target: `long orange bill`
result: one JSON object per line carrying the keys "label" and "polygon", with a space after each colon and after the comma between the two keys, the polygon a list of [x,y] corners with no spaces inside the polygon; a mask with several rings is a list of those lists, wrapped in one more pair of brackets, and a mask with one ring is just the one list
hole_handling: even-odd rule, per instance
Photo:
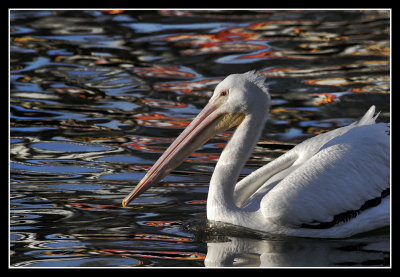
{"label": "long orange bill", "polygon": [[127,205],[136,197],[152,186],[156,184],[171,171],[182,163],[186,157],[187,157],[196,149],[205,143],[208,139],[215,134],[211,134],[210,126],[214,125],[219,116],[215,112],[217,106],[211,103],[209,103],[168,148],[147,173],[144,178],[140,181],[133,191],[123,199],[122,204],[124,208]]}

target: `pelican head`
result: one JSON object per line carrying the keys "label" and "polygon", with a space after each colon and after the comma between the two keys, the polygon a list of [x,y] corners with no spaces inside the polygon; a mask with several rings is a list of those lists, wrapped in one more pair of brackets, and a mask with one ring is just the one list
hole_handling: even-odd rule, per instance
{"label": "pelican head", "polygon": [[130,194],[123,199],[122,204],[125,207],[129,202],[152,186],[158,183],[164,177],[181,164],[188,156],[214,136],[219,133],[240,125],[245,118],[250,115],[261,116],[265,117],[269,107],[270,99],[264,78],[254,71],[241,74],[232,74],[227,77],[217,85],[212,96],[207,105],[168,148],[147,173]]}

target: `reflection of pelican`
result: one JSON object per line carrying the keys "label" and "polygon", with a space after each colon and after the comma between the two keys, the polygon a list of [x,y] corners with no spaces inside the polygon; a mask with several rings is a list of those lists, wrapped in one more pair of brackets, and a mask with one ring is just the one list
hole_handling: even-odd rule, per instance
{"label": "reflection of pelican", "polygon": [[348,266],[365,266],[367,262],[374,261],[378,267],[384,264],[389,255],[390,249],[389,240],[387,236],[365,236],[367,237],[342,240],[322,240],[294,238],[275,239],[255,239],[236,237],[224,237],[225,242],[207,242],[207,255],[204,263],[206,267],[315,267]]}
{"label": "reflection of pelican", "polygon": [[133,191],[123,201],[124,207],[134,198],[158,182],[182,162],[186,157],[216,134],[236,126],[237,128],[222,153],[211,178],[207,203],[207,216],[209,220],[219,221],[267,232],[299,236],[322,237],[344,237],[388,225],[390,220],[389,212],[390,154],[388,126],[382,123],[375,125],[374,106],[356,123],[317,136],[305,141],[283,155],[259,169],[237,183],[240,172],[260,137],[270,104],[270,97],[265,86],[264,79],[254,72],[230,75],[217,86],[208,104],[171,145],[148,172]]}

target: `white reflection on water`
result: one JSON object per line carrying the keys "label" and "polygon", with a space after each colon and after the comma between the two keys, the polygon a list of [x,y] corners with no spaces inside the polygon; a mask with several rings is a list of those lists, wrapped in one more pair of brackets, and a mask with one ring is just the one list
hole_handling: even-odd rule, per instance
{"label": "white reflection on water", "polygon": [[207,243],[207,256],[204,262],[206,267],[327,267],[336,266],[340,267],[353,266],[357,266],[361,267],[370,264],[377,264],[389,259],[390,246],[389,245],[388,236],[380,236],[372,238],[365,238],[342,240],[322,240],[297,238],[264,240],[258,240],[249,238],[227,237],[229,241],[221,242],[211,242]]}

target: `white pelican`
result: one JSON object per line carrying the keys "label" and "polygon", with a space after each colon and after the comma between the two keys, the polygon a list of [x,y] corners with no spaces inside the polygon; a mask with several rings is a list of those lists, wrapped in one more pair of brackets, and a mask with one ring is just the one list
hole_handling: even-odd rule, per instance
{"label": "white pelican", "polygon": [[390,173],[390,142],[388,125],[383,123],[375,124],[375,109],[373,105],[360,120],[348,126],[339,128],[304,141],[283,155],[255,171],[237,183],[238,177],[260,136],[269,110],[270,98],[264,78],[254,71],[242,74],[232,74],[219,83],[207,105],[168,148],[130,194],[124,198],[122,203],[124,207],[134,198],[158,182],[181,163],[193,152],[216,134],[231,128],[237,127],[220,156],[210,182],[207,203],[207,218],[211,221],[219,221],[269,233],[308,237],[345,237],[390,225],[390,203],[389,199]]}

